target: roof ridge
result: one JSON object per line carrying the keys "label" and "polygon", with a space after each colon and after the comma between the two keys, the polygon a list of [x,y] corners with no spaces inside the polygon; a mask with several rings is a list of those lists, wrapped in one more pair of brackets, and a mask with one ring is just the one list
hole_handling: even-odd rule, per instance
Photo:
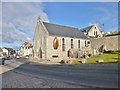
{"label": "roof ridge", "polygon": [[43,22],[44,23],[52,24],[53,25],[65,27],[77,29],[79,30],[79,28],[68,26],[56,24],[55,23]]}
{"label": "roof ridge", "polygon": [[92,26],[94,25],[89,25],[89,26],[81,28],[79,29],[84,29]]}

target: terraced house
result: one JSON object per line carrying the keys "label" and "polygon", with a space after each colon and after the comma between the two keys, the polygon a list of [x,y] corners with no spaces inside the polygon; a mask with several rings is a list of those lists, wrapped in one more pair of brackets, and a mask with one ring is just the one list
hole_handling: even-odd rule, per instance
{"label": "terraced house", "polygon": [[91,48],[90,43],[90,41],[80,29],[72,27],[60,25],[44,22],[41,19],[39,15],[37,22],[36,30],[35,30],[33,42],[33,56],[36,58],[48,59],[59,58],[63,59],[64,58],[79,58],[80,56],[79,57],[79,52],[90,52]]}

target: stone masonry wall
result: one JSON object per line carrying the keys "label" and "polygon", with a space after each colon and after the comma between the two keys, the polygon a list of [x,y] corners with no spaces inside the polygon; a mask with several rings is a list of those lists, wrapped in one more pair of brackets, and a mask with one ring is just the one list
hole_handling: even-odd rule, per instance
{"label": "stone masonry wall", "polygon": [[33,54],[35,58],[44,58],[42,59],[46,58],[46,41],[47,33],[43,27],[42,22],[42,21],[38,19],[38,20],[35,33],[34,36],[33,42],[33,46],[34,54]]}
{"label": "stone masonry wall", "polygon": [[120,50],[120,35],[116,36],[112,36],[100,38],[92,38],[90,39],[91,43],[91,47],[93,50],[95,47],[98,51],[99,49],[102,45],[105,45],[107,50],[107,51],[112,50],[112,51],[116,51]]}
{"label": "stone masonry wall", "polygon": [[[65,58],[69,57],[68,56],[68,51],[71,47],[71,39],[73,39],[73,45],[74,49],[78,49],[78,40],[80,40],[80,49],[83,50],[84,50],[85,46],[85,39],[76,38],[64,37],[60,37],[61,36],[57,37],[59,44],[58,49],[55,50],[53,47],[53,41],[55,37],[56,36],[50,36],[47,38],[47,42],[46,53],[47,59],[53,59],[52,56],[54,55],[58,55],[60,59]],[[65,40],[65,51],[62,51],[62,39],[64,38]]]}

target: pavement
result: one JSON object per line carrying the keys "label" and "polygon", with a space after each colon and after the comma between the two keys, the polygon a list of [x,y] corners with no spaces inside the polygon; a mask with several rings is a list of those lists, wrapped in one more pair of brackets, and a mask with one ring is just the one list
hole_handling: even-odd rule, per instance
{"label": "pavement", "polygon": [[44,84],[43,85],[43,80],[42,79],[34,78],[36,77],[31,77],[27,75],[18,73],[13,71],[9,71],[9,72],[3,74],[2,77],[2,88],[49,88],[49,86],[48,86]]}
{"label": "pavement", "polygon": [[19,68],[17,67],[21,67],[19,66],[26,63],[30,63],[28,61],[24,60],[14,59],[10,59],[12,60],[7,60],[5,61],[5,65],[0,65],[1,70],[0,71],[0,77],[2,77],[1,81],[2,79],[2,86],[0,87],[5,88],[51,88],[47,85],[43,84],[43,80],[41,79],[40,79],[33,77],[26,75],[28,74],[23,74],[16,72],[14,72],[14,69]]}
{"label": "pavement", "polygon": [[55,62],[55,60],[50,60],[51,61],[44,59],[39,59],[35,58],[32,58],[28,59],[25,60],[35,63],[44,64],[61,64],[59,63],[58,62],[58,60],[56,60],[57,62]]}
{"label": "pavement", "polygon": [[6,60],[4,65],[0,65],[0,74],[4,73],[11,70],[16,68],[25,63],[27,62],[25,61],[19,61],[19,59],[9,59],[11,60]]}
{"label": "pavement", "polygon": [[42,77],[41,76],[37,77],[23,73],[19,72],[11,71],[9,72],[8,72],[3,75],[2,76],[3,80],[2,81],[2,88],[83,88],[83,86],[73,85],[68,84],[60,81],[48,79],[46,79]]}
{"label": "pavement", "polygon": [[[17,60],[11,59],[13,60],[6,61],[4,66],[2,66],[2,73],[0,74],[2,77],[2,88],[82,88],[83,86],[76,85],[72,85],[59,81],[55,80],[51,79],[53,80],[47,78],[43,78],[42,76],[37,77],[31,74],[25,73],[18,70],[16,69],[23,66],[20,66],[26,64],[31,63],[28,61],[24,60],[20,61],[22,60]],[[35,62],[33,63],[32,61],[31,64],[35,64]]]}
{"label": "pavement", "polygon": [[46,60],[40,60],[32,58],[33,59],[23,59],[25,60],[17,59],[13,59],[7,60],[5,61],[5,65],[0,65],[0,74],[4,73],[11,70],[16,68],[25,63],[29,63],[29,62],[43,64],[60,64],[60,63],[48,61]]}
{"label": "pavement", "polygon": [[43,65],[38,64],[30,63],[32,64],[27,64],[22,66],[22,67],[17,69],[17,71],[19,71],[25,73],[30,74],[34,76],[38,77],[42,76],[41,77],[53,80],[55,80],[67,83],[76,85],[77,86],[91,87],[98,88],[117,88],[118,86],[118,69],[117,64],[90,64],[74,65],[47,65],[49,64]]}
{"label": "pavement", "polygon": [[[117,63],[115,64],[83,64],[77,65],[53,64],[43,64],[31,62],[23,60],[16,60],[13,64],[9,62],[9,66],[12,65],[17,68],[11,69],[11,70],[1,74],[2,76],[2,87],[5,88],[43,88],[118,88],[118,67]],[[19,64],[21,65],[18,65]]]}

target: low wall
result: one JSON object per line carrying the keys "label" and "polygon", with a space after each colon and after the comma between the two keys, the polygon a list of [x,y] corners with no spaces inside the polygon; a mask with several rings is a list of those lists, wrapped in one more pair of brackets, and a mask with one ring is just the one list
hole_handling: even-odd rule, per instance
{"label": "low wall", "polygon": [[120,35],[116,35],[118,36],[113,36],[98,38],[92,38],[90,39],[91,43],[91,47],[92,49],[96,48],[98,51],[100,48],[101,47],[104,45],[105,46],[107,51],[111,50],[114,51],[120,51]]}

